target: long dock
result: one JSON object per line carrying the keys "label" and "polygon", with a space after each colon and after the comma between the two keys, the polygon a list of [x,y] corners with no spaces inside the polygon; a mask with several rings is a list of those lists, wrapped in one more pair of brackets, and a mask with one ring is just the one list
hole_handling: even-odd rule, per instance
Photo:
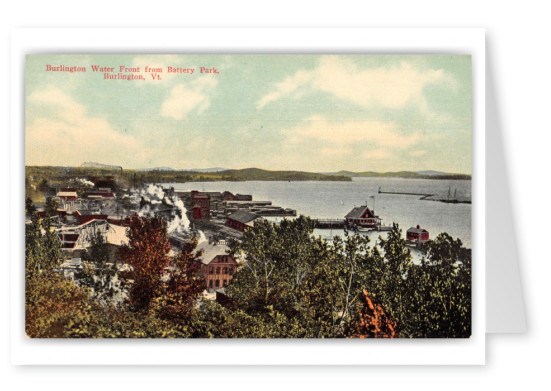
{"label": "long dock", "polygon": [[381,194],[386,194],[405,195],[409,195],[420,196],[422,200],[423,199],[434,196],[434,194],[415,193],[407,192],[393,192],[383,191],[379,189],[378,193]]}
{"label": "long dock", "polygon": [[379,187],[378,194],[382,194],[409,195],[420,196],[420,200],[425,200],[441,202],[445,203],[462,204],[471,204],[471,200],[458,200],[454,198],[455,199],[446,199],[438,198],[440,199],[432,198],[436,195],[432,194],[415,193],[407,192],[394,192],[382,191]]}
{"label": "long dock", "polygon": [[[342,219],[316,219],[315,221],[316,223],[315,228],[320,229],[343,229],[347,227],[346,220]],[[364,232],[375,231],[381,232],[390,231],[394,228],[390,226],[379,225],[371,228],[363,228],[355,229],[351,227],[350,231]]]}
{"label": "long dock", "polygon": [[333,229],[331,228],[341,229],[346,227],[346,221],[343,219],[316,219],[315,222],[316,223],[315,227],[319,229]]}

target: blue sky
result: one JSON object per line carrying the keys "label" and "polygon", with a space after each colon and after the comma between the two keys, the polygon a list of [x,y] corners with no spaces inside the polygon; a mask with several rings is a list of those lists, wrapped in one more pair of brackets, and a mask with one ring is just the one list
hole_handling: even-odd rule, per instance
{"label": "blue sky", "polygon": [[[361,171],[434,170],[471,174],[471,56],[342,55],[30,55],[26,61],[26,164],[75,166],[87,161],[137,168],[167,166],[177,169],[209,167],[283,169],[325,172],[343,170]],[[102,72],[92,72],[92,65],[113,67],[115,76],[121,67],[138,68],[143,80],[105,80]],[[47,66],[86,67],[86,72],[47,72]],[[161,80],[154,80],[146,68],[162,68]],[[166,73],[169,68],[195,69],[193,73]],[[199,67],[215,68],[219,73],[201,73]]]}

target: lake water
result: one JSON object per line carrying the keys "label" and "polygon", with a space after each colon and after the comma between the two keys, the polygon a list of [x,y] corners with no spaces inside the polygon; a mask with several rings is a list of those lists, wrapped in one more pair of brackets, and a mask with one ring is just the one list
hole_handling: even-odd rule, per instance
{"label": "lake water", "polygon": [[[449,192],[460,200],[471,200],[471,180],[438,180],[387,178],[353,178],[352,182],[299,181],[295,182],[279,181],[211,182],[198,182],[163,184],[164,187],[173,187],[177,190],[186,191],[194,190],[205,191],[230,191],[235,194],[252,194],[254,200],[272,201],[273,205],[294,209],[300,214],[316,218],[342,219],[354,206],[367,205],[375,210],[376,214],[381,217],[384,225],[389,225],[396,221],[403,230],[404,236],[407,229],[418,224],[430,232],[431,238],[435,238],[440,232],[446,232],[455,238],[459,238],[467,248],[471,248],[471,204],[452,204],[426,200],[419,200],[420,196],[385,194],[378,194],[378,189],[386,191],[434,194],[436,198],[447,198]],[[315,234],[325,236],[342,235],[343,230],[316,230]],[[377,232],[370,232],[369,237],[375,238],[381,234]]]}

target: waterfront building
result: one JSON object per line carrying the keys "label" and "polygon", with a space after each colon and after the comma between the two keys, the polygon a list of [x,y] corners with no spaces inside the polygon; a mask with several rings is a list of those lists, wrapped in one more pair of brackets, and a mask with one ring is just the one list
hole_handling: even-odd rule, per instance
{"label": "waterfront building", "polygon": [[416,227],[412,227],[407,230],[406,237],[407,241],[415,242],[417,244],[421,243],[421,244],[426,242],[430,239],[429,238],[430,235],[428,230],[421,228],[418,224]]}
{"label": "waterfront building", "polygon": [[226,225],[237,230],[244,231],[249,228],[254,226],[254,221],[262,217],[254,213],[249,212],[245,210],[239,210],[229,216],[226,221]]}
{"label": "waterfront building", "polygon": [[355,226],[369,228],[373,228],[380,224],[380,218],[374,214],[375,213],[366,206],[361,206],[359,207],[354,207],[345,217],[346,222],[350,226]]}

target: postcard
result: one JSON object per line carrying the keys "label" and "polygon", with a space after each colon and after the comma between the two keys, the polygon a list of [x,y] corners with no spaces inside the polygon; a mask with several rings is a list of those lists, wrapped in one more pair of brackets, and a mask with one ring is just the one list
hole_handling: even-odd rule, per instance
{"label": "postcard", "polygon": [[470,55],[232,54],[207,55],[37,54],[25,57],[25,332],[28,338],[291,338],[295,339],[356,338],[402,339],[421,338],[470,339],[472,332],[471,254],[472,248],[472,68]]}

